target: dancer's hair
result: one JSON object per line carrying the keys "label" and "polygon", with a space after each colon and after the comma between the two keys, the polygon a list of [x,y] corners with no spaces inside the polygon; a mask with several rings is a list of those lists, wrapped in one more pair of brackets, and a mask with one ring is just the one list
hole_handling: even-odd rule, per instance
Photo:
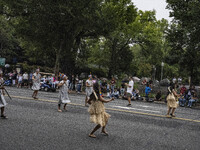
{"label": "dancer's hair", "polygon": [[[98,82],[96,81],[93,85],[93,93],[90,95],[90,99],[95,101],[96,99],[97,101],[96,97],[97,95],[98,100],[100,97],[100,91],[98,90],[100,90]],[[96,96],[95,95],[96,93]]]}

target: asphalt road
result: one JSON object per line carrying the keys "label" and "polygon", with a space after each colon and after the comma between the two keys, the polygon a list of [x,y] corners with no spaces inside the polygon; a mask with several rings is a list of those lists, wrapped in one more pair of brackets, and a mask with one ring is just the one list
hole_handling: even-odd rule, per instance
{"label": "asphalt road", "polygon": [[53,93],[39,92],[39,100],[33,100],[31,97],[32,92],[31,90],[8,87],[7,89],[14,99],[11,101],[6,97],[8,104],[6,108],[6,114],[10,118],[6,120],[0,119],[0,150],[61,150],[65,149],[70,150],[113,150],[121,149],[126,150],[158,150],[163,149],[169,150],[173,149],[188,150],[200,150],[200,109],[181,108],[183,107],[177,109],[176,114],[177,118],[171,119],[164,116],[166,113],[166,105],[164,104],[149,103],[138,101],[132,101],[132,107],[126,107],[127,101],[121,100],[116,100],[110,103],[105,104],[107,111],[111,116],[107,128],[110,136],[104,136],[98,130],[96,133],[97,139],[88,138],[89,133],[95,125],[89,122],[89,115],[87,111],[87,107],[84,107],[84,96],[80,95],[70,94],[71,101],[72,103],[67,107],[68,111],[60,113],[57,110],[58,93]]}

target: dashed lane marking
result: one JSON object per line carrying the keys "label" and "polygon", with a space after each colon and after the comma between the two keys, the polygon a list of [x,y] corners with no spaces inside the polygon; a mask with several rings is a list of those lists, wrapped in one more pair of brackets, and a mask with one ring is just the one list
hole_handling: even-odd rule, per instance
{"label": "dashed lane marking", "polygon": [[141,109],[129,107],[116,106],[112,106],[115,107],[125,109],[132,110],[130,109],[135,110],[142,111],[149,112],[162,113],[159,111],[149,110],[145,109]]}
{"label": "dashed lane marking", "polygon": [[[150,116],[165,118],[167,117],[164,115],[154,114],[142,112],[126,110],[113,108],[106,108],[106,110],[110,110],[114,111],[123,112],[135,114]],[[12,98],[16,98],[28,100],[40,101],[47,102],[56,103],[59,102],[55,100],[41,99],[35,99],[28,97],[15,96],[11,96]],[[185,121],[194,122],[200,123],[200,120],[196,120],[183,118],[173,117],[175,118],[170,118],[168,119],[173,119]],[[76,106],[85,106],[82,104],[72,103],[68,103],[71,105]]]}

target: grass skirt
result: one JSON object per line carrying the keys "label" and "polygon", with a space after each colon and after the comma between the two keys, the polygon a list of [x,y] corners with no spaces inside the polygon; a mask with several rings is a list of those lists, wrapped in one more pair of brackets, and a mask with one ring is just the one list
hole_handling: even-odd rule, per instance
{"label": "grass skirt", "polygon": [[99,124],[102,126],[105,126],[107,124],[108,120],[110,117],[110,115],[109,114],[105,112],[105,108],[103,103],[101,101],[97,100],[96,101],[92,101],[90,106],[88,110],[88,111],[90,114],[90,120],[92,123]]}

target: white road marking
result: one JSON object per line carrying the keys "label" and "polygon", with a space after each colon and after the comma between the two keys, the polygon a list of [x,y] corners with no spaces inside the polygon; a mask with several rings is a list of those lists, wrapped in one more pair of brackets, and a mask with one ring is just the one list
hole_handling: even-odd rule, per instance
{"label": "white road marking", "polygon": [[132,110],[136,110],[149,112],[160,113],[162,113],[160,111],[148,110],[144,109],[140,109],[129,107],[116,106],[112,106],[115,107],[125,109]]}
{"label": "white road marking", "polygon": [[151,107],[153,106],[149,106],[143,105],[145,106],[139,105],[136,106],[147,108]]}

